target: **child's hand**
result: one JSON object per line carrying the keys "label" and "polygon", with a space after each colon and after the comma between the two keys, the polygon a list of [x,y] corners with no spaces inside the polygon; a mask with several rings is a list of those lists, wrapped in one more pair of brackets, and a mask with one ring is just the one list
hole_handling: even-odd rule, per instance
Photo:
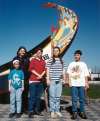
{"label": "child's hand", "polygon": [[47,80],[47,85],[50,86],[50,80]]}
{"label": "child's hand", "polygon": [[0,74],[0,78],[2,76],[1,72]]}
{"label": "child's hand", "polygon": [[89,84],[87,83],[85,83],[85,88],[86,90],[89,89]]}
{"label": "child's hand", "polygon": [[72,85],[70,81],[69,83],[69,87],[72,87]]}
{"label": "child's hand", "polygon": [[13,91],[12,90],[10,86],[9,88],[9,92]]}
{"label": "child's hand", "polygon": [[40,75],[36,78],[38,79],[42,79],[42,76]]}
{"label": "child's hand", "polygon": [[24,88],[22,88],[22,93],[24,90]]}
{"label": "child's hand", "polygon": [[11,89],[9,89],[9,92],[11,92]]}
{"label": "child's hand", "polygon": [[69,84],[65,82],[63,85],[65,86],[63,87],[69,87]]}

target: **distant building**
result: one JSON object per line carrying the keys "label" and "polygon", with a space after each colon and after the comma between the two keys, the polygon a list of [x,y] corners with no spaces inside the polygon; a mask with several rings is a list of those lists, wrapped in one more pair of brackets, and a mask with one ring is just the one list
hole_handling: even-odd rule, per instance
{"label": "distant building", "polygon": [[91,73],[91,80],[96,81],[100,81],[100,73]]}

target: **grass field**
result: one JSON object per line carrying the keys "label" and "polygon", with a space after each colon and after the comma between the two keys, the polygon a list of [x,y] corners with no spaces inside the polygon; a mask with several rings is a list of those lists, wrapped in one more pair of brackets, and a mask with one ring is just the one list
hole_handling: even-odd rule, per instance
{"label": "grass field", "polygon": [[[88,93],[87,93],[89,98],[95,99],[100,98],[100,85],[94,84],[92,85],[91,83],[89,90],[88,88]],[[66,96],[70,96],[70,92],[71,92],[70,88],[64,87],[63,86],[63,91],[62,95]]]}

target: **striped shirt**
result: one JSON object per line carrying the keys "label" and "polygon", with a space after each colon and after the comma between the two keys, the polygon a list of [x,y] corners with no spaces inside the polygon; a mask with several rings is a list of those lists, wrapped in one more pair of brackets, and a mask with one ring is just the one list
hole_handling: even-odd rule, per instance
{"label": "striped shirt", "polygon": [[52,57],[47,63],[46,67],[49,68],[49,76],[51,81],[60,81],[63,75],[63,70],[65,69],[65,65],[63,62],[62,64],[59,58],[55,58],[55,62],[53,64],[52,60],[53,61]]}

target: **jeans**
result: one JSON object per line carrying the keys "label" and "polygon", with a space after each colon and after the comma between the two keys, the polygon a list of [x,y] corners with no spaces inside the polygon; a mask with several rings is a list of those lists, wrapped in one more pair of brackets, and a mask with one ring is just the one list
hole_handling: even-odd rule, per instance
{"label": "jeans", "polygon": [[72,103],[72,112],[77,112],[77,101],[79,96],[80,108],[80,112],[84,112],[86,110],[84,109],[85,103],[85,88],[81,86],[82,87],[73,87],[75,86],[71,87]]}
{"label": "jeans", "polygon": [[18,112],[16,113],[21,113],[22,101],[22,89],[21,88],[17,89],[15,89],[12,87],[11,86],[10,97],[10,112],[13,113]]}
{"label": "jeans", "polygon": [[51,82],[49,89],[49,100],[50,108],[50,112],[59,112],[60,110],[60,99],[62,91],[62,82],[58,81],[60,82],[56,82],[52,81]]}
{"label": "jeans", "polygon": [[39,82],[35,83],[33,83],[29,84],[29,107],[28,108],[29,112],[38,111],[40,111],[40,102],[41,100],[40,99],[43,93],[44,87],[43,89],[43,84]]}

